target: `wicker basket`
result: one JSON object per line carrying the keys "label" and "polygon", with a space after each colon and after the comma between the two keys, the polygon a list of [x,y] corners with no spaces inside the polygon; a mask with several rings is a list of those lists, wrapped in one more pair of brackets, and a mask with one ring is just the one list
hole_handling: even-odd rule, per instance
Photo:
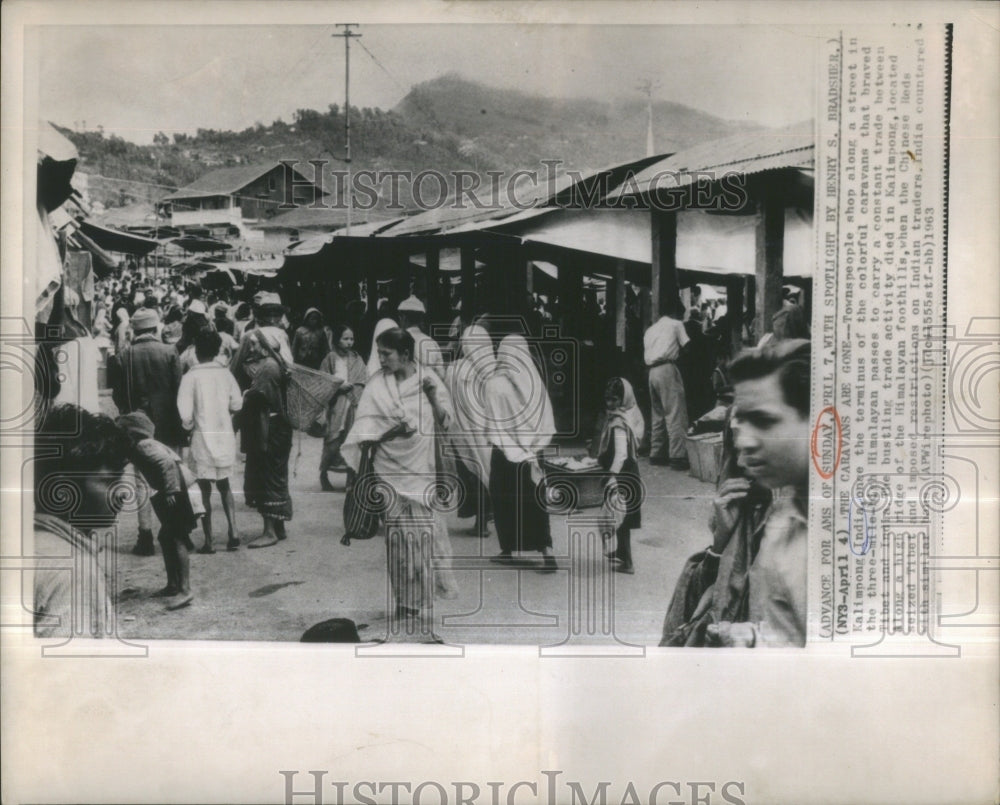
{"label": "wicker basket", "polygon": [[717,482],[721,470],[723,445],[721,434],[712,433],[686,437],[686,443],[687,453],[690,465],[690,475],[703,481],[713,483]]}

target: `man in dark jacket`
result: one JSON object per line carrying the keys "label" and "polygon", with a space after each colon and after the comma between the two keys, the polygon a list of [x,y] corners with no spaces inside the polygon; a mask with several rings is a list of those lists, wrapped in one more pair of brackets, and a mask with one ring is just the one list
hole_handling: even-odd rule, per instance
{"label": "man in dark jacket", "polygon": [[[181,376],[179,357],[176,349],[157,338],[159,317],[155,310],[140,307],[132,318],[133,338],[132,344],[117,355],[109,364],[109,378],[113,399],[122,415],[140,411],[144,412],[154,424],[156,440],[178,451],[183,441],[183,432],[177,407],[177,397]],[[155,553],[152,529],[152,510],[147,502],[139,508],[139,535],[133,554],[149,556]]]}

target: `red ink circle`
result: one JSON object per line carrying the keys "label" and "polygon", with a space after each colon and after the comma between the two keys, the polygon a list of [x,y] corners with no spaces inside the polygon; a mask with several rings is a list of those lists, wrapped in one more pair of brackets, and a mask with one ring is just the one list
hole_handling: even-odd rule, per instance
{"label": "red ink circle", "polygon": [[[816,471],[823,480],[828,480],[833,477],[840,464],[843,448],[843,436],[841,420],[835,406],[827,406],[818,414],[811,436],[811,457]],[[821,453],[819,446],[819,439],[822,432],[828,428],[832,428],[834,432],[835,444],[834,460],[832,468],[827,469],[820,465]]]}

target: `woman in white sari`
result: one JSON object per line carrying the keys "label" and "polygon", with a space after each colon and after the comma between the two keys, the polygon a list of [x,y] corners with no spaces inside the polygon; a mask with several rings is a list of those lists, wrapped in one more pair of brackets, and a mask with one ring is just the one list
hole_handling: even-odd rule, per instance
{"label": "woman in white sari", "polygon": [[354,423],[341,448],[341,456],[357,472],[363,443],[377,442],[374,458],[374,471],[392,490],[386,513],[388,572],[396,600],[398,614],[410,617],[419,615],[432,601],[435,585],[441,598],[455,598],[457,594],[452,571],[447,567],[434,570],[432,561],[435,556],[447,563],[452,555],[445,517],[433,507],[437,493],[436,427],[447,428],[453,415],[450,396],[442,381],[431,371],[421,372],[414,360],[414,342],[412,336],[398,327],[381,332],[376,339],[377,353],[382,369],[370,377],[358,404]]}
{"label": "woman in white sari", "polygon": [[544,558],[541,572],[550,573],[558,569],[553,555],[549,518],[544,506],[544,480],[540,465],[540,451],[549,444],[555,433],[554,413],[545,385],[535,365],[524,336],[508,335],[501,341],[497,355],[497,365],[487,384],[486,399],[489,418],[489,437],[492,447],[489,487],[501,553],[492,560],[502,564],[514,564],[513,552],[540,551]]}
{"label": "woman in white sari", "polygon": [[376,324],[372,338],[372,343],[366,367],[368,377],[371,377],[381,370],[381,366],[377,350],[377,339],[383,333],[398,326],[394,320],[389,318],[382,318]]}
{"label": "woman in white sari", "polygon": [[459,478],[464,486],[466,505],[459,509],[459,516],[477,516],[472,530],[483,538],[488,537],[487,514],[489,507],[488,495],[492,447],[489,437],[489,417],[486,406],[487,382],[496,369],[496,360],[491,338],[485,329],[476,324],[465,328],[460,340],[460,358],[447,367],[447,380],[455,411],[454,421],[449,431],[450,442],[460,461]]}

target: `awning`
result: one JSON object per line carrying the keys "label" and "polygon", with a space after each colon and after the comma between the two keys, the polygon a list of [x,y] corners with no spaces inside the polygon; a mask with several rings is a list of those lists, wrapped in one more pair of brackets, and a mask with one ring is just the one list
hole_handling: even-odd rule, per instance
{"label": "awning", "polygon": [[216,264],[218,268],[230,270],[237,270],[247,274],[272,277],[275,276],[284,264],[284,258],[264,258],[266,259],[254,260],[228,261],[221,264]]}
{"label": "awning", "polygon": [[[615,259],[650,265],[652,260],[652,242],[649,210],[562,210],[519,229],[517,233],[526,244],[534,243],[580,251]],[[754,276],[756,267],[756,219],[752,216],[722,216],[694,210],[685,210],[678,213],[676,262],[679,269],[713,274]],[[794,277],[809,277],[813,275],[814,235],[810,214],[790,208],[786,212],[784,246],[784,275]]]}
{"label": "awning", "polygon": [[100,247],[108,251],[139,256],[143,256],[153,251],[160,245],[158,241],[126,233],[83,221],[80,225],[80,230]]}
{"label": "awning", "polygon": [[651,236],[650,213],[646,211],[616,210],[556,210],[553,215],[544,217],[517,230],[517,234],[527,243],[536,243],[576,250],[602,256],[649,264],[651,260]]}
{"label": "awning", "polygon": [[188,235],[183,237],[173,239],[171,242],[176,245],[189,252],[206,252],[230,250],[234,247],[230,244],[210,237],[197,237]]}

